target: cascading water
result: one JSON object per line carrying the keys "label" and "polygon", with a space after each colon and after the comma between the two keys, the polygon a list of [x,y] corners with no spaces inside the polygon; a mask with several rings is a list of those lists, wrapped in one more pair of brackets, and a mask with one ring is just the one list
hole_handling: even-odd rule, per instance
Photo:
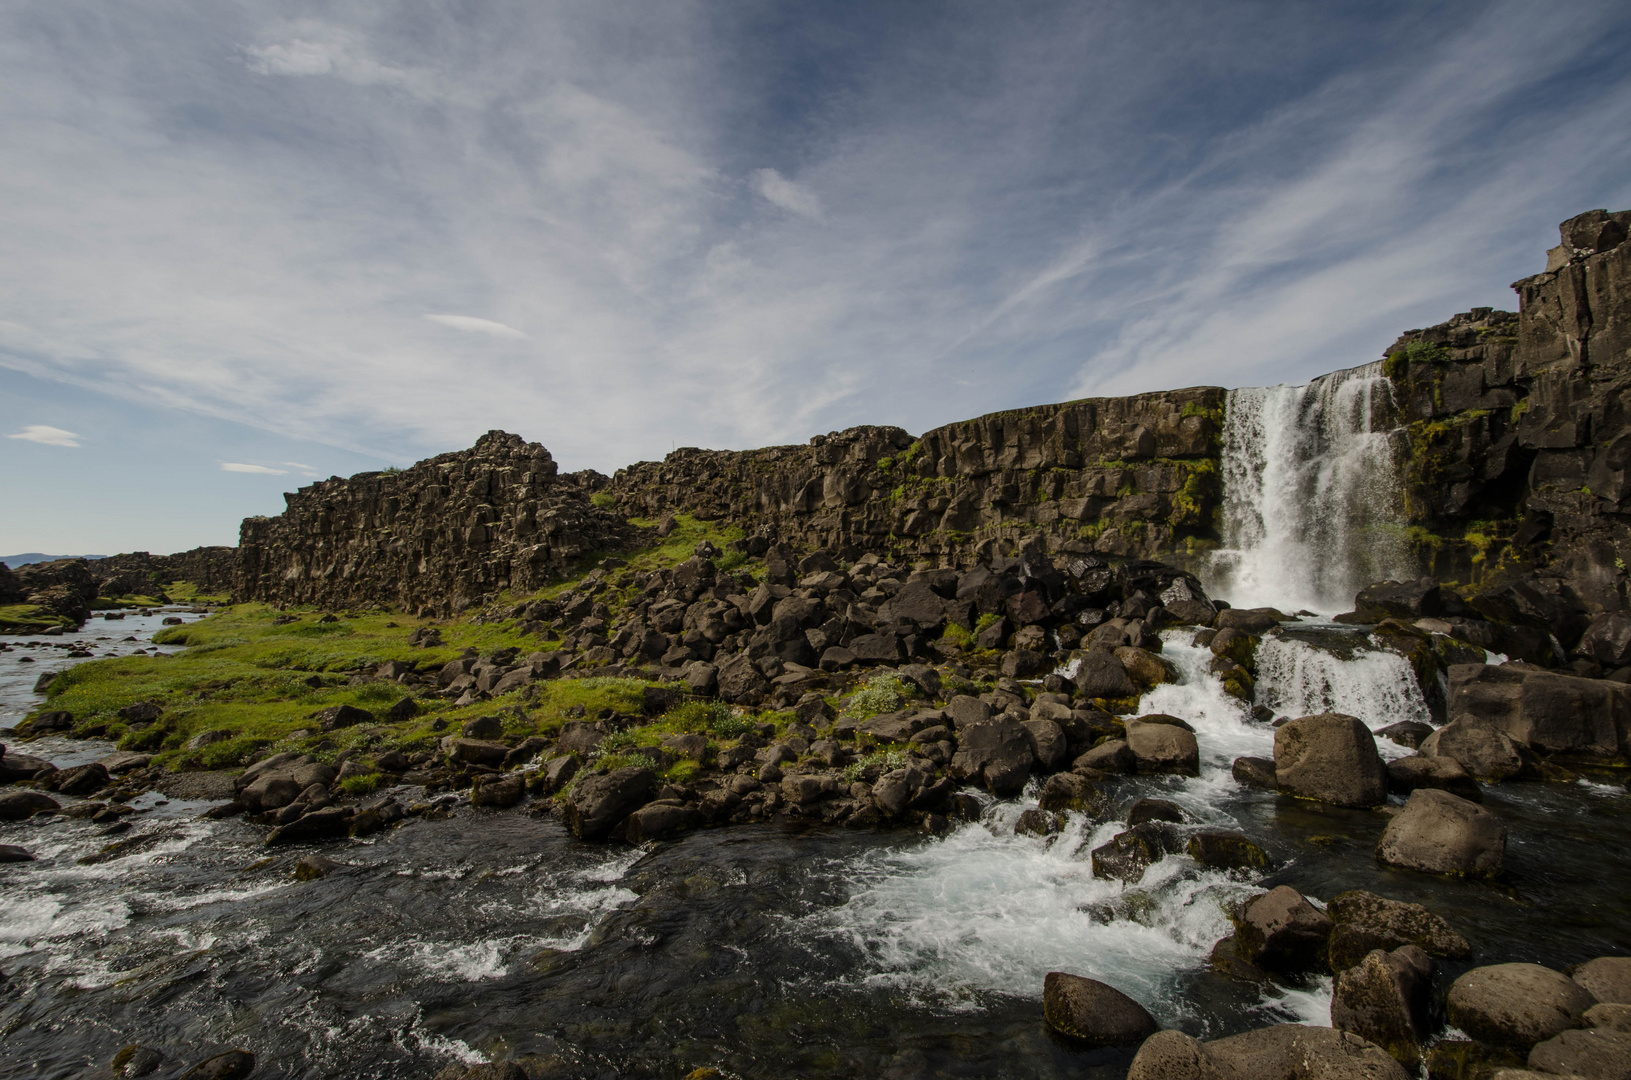
{"label": "cascading water", "polygon": [[1393,400],[1391,383],[1377,363],[1327,374],[1305,385],[1238,389],[1228,394],[1223,442],[1224,525],[1222,547],[1213,555],[1211,592],[1237,601],[1330,613],[1349,609],[1357,591],[1371,581],[1415,576],[1403,536],[1399,466],[1404,436]]}

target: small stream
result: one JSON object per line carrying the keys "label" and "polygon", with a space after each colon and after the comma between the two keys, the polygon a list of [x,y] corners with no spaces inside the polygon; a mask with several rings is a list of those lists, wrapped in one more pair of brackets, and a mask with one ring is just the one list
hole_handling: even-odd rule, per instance
{"label": "small stream", "polygon": [[[1042,976],[1055,968],[1101,978],[1140,998],[1162,1023],[1210,1038],[1281,1020],[1328,1024],[1330,979],[1268,990],[1212,974],[1206,956],[1229,928],[1225,904],[1284,881],[1319,899],[1353,887],[1430,905],[1473,941],[1477,962],[1531,960],[1556,966],[1631,949],[1631,854],[1601,838],[1628,834],[1631,802],[1622,786],[1512,784],[1488,789],[1486,801],[1510,826],[1509,874],[1499,885],[1452,882],[1378,867],[1371,855],[1383,816],[1300,804],[1236,784],[1228,768],[1238,754],[1272,755],[1272,729],[1219,690],[1189,632],[1168,631],[1165,651],[1183,678],[1146,696],[1143,710],[1174,712],[1195,725],[1203,754],[1200,778],[1130,778],[1121,805],[1145,793],[1176,800],[1200,822],[1244,830],[1277,859],[1274,872],[1254,878],[1202,870],[1183,856],[1167,857],[1133,888],[1093,878],[1087,853],[1121,828],[1075,816],[1058,838],[1014,836],[1013,822],[1035,797],[986,802],[983,816],[940,837],[762,825],[702,831],[645,849],[573,842],[556,819],[456,806],[451,816],[315,849],[347,866],[318,881],[295,882],[290,868],[305,849],[265,850],[258,827],[200,818],[206,804],[144,796],[133,829],[112,837],[91,822],[58,817],[0,826],[0,842],[26,846],[38,861],[0,866],[0,1076],[79,1077],[132,1041],[164,1051],[170,1071],[232,1046],[258,1055],[257,1077],[429,1077],[451,1062],[518,1057],[540,1076],[674,1078],[705,1064],[745,1077],[1122,1077],[1129,1054],[1081,1052],[1054,1041],[1039,1023]],[[1303,704],[1345,708],[1377,728],[1426,710],[1402,666],[1363,648],[1349,658],[1285,664],[1274,708],[1296,716]],[[0,654],[0,724],[13,725],[34,704],[33,678],[63,660],[20,665],[21,650]],[[87,625],[96,653],[145,647],[159,616]],[[66,765],[96,758],[108,745],[40,738],[26,750]]]}

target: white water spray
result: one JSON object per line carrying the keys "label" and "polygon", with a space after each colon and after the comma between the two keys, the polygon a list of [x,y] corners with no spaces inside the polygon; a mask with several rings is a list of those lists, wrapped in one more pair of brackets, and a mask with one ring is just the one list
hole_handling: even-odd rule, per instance
{"label": "white water spray", "polygon": [[1358,589],[1379,579],[1415,577],[1400,525],[1403,520],[1399,470],[1404,434],[1397,417],[1390,380],[1373,364],[1327,374],[1305,385],[1238,389],[1228,394],[1223,444],[1224,544],[1213,556],[1211,591],[1239,603],[1266,604],[1288,611],[1307,609],[1325,613],[1348,610]]}

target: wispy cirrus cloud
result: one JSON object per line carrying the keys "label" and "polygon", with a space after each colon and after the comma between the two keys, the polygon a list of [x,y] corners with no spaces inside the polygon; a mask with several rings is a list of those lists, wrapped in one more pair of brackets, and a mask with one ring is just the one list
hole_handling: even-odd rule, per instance
{"label": "wispy cirrus cloud", "polygon": [[81,446],[80,436],[73,432],[47,425],[29,425],[19,432],[8,434],[7,438],[66,448],[77,448]]}
{"label": "wispy cirrus cloud", "polygon": [[[1511,304],[1506,283],[1537,268],[1557,220],[1596,205],[1631,206],[1631,142],[1602,137],[1631,120],[1631,14],[1599,0],[1549,10],[1516,3],[1210,6],[1155,0],[1028,4],[1021,15],[971,3],[940,19],[907,5],[806,9],[776,21],[684,1],[656,6],[424,3],[408,11],[360,4],[315,20],[293,0],[246,6],[188,2],[140,11],[81,0],[27,0],[0,13],[0,232],[0,365],[41,378],[399,461],[447,450],[499,426],[542,440],[567,467],[613,468],[681,445],[763,446],[857,423],[896,423],[913,430],[995,409],[1092,393],[1297,379],[1376,356],[1398,331],[1476,304]],[[306,451],[244,446],[209,453],[314,475],[279,458]]]}
{"label": "wispy cirrus cloud", "polygon": [[501,323],[477,317],[448,314],[427,314],[422,317],[427,320],[447,327],[465,332],[512,339],[526,339],[528,335],[521,331]]}
{"label": "wispy cirrus cloud", "polygon": [[285,475],[287,470],[255,464],[231,462],[221,462],[220,467],[221,471],[233,473],[265,475]]}

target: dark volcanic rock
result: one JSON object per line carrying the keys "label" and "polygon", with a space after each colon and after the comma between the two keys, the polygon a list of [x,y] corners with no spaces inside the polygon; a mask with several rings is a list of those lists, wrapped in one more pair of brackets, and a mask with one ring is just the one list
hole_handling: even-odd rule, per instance
{"label": "dark volcanic rock", "polygon": [[649,769],[630,766],[609,773],[592,775],[578,779],[566,804],[565,813],[566,823],[576,837],[587,840],[603,838],[633,812],[648,801],[656,780],[655,774]]}
{"label": "dark volcanic rock", "polygon": [[1115,988],[1096,980],[1061,972],[1051,972],[1045,977],[1043,1003],[1045,1020],[1050,1028],[1074,1041],[1091,1046],[1121,1046],[1138,1044],[1156,1032],[1160,1026],[1142,1005]]}

